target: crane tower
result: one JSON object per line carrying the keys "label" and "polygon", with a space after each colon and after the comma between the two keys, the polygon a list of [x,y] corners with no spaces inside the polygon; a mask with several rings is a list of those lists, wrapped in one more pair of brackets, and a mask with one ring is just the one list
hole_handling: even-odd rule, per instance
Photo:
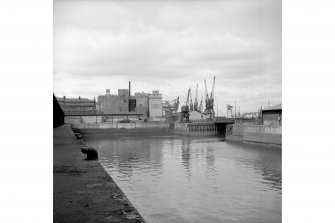
{"label": "crane tower", "polygon": [[189,103],[190,111],[191,111],[195,110],[194,109],[193,101],[192,100],[191,89],[190,87],[189,91],[190,105]]}
{"label": "crane tower", "polygon": [[195,111],[199,111],[200,110],[198,106],[198,83],[196,89],[196,94],[194,104],[194,109]]}
{"label": "crane tower", "polygon": [[173,117],[173,113],[176,113],[179,107],[179,96],[178,98],[171,101],[164,101],[162,106],[165,113],[165,116],[168,122],[172,122],[173,120],[172,115]]}
{"label": "crane tower", "polygon": [[189,113],[190,109],[189,105],[190,99],[190,90],[191,90],[189,87],[187,98],[187,100],[184,106],[181,107],[181,122],[188,122],[189,120]]}
{"label": "crane tower", "polygon": [[209,116],[212,121],[215,117],[214,106],[214,95],[215,83],[215,79],[216,77],[214,76],[212,88],[212,91],[211,91],[209,96],[207,90],[206,80],[204,80],[205,86],[205,109],[203,113],[205,115],[209,115]]}

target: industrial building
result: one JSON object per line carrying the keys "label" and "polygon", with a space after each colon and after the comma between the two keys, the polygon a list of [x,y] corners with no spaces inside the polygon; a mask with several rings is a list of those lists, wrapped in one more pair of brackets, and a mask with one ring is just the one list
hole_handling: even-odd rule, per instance
{"label": "industrial building", "polygon": [[57,100],[63,111],[65,115],[65,116],[70,115],[79,115],[77,116],[84,115],[95,115],[96,113],[96,99],[92,100],[85,98],[81,98],[80,96],[77,98],[66,98],[65,96],[62,98],[57,97]]}
{"label": "industrial building", "polygon": [[129,81],[129,89],[118,89],[118,94],[113,96],[110,92],[110,88],[106,90],[106,94],[98,96],[98,100],[97,105],[99,114],[130,114],[128,115],[135,114],[140,114],[145,118],[149,118],[149,120],[154,121],[162,118],[163,113],[162,104],[162,94],[157,90],[152,91],[152,93],[135,93],[135,95],[131,95],[131,84]]}
{"label": "industrial building", "polygon": [[128,102],[129,96],[128,89],[119,89],[118,91],[118,95],[111,95],[109,89],[107,89],[105,95],[102,95],[98,96],[98,103],[97,101],[98,112],[104,114],[106,114],[125,113],[129,111],[129,107]]}
{"label": "industrial building", "polygon": [[[193,123],[202,122],[203,122],[209,119],[210,117],[209,115],[205,115],[203,114],[199,111],[190,111],[189,114],[189,122]],[[181,112],[177,112],[172,114],[171,113],[170,122],[181,122],[183,121],[182,114]]]}
{"label": "industrial building", "polygon": [[159,94],[159,91],[157,90],[154,91],[153,90],[151,94],[148,94],[149,115],[149,117],[153,120],[151,121],[155,121],[159,119],[163,116],[162,98],[162,94]]}
{"label": "industrial building", "polygon": [[130,112],[133,109],[132,105],[133,106],[135,106],[135,112],[138,113],[142,114],[145,116],[143,117],[148,117],[148,96],[147,94],[142,92],[143,93],[135,93],[135,96],[131,96],[131,99],[135,100],[135,102],[130,101],[131,106],[132,104]]}
{"label": "industrial building", "polygon": [[262,109],[262,116],[263,124],[266,125],[281,125],[282,123],[282,104],[279,104],[277,105]]}
{"label": "industrial building", "polygon": [[198,111],[190,111],[189,114],[189,120],[192,122],[201,122],[201,121],[209,119],[210,117],[209,115],[205,115]]}

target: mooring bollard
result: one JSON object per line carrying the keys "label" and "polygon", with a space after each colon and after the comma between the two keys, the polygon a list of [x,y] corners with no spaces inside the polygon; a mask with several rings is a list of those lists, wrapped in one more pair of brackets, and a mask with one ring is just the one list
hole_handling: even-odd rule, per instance
{"label": "mooring bollard", "polygon": [[81,148],[82,153],[87,154],[87,160],[97,160],[98,158],[98,152],[93,148],[87,147],[83,147],[85,148]]}
{"label": "mooring bollard", "polygon": [[81,139],[82,137],[83,136],[79,133],[74,133],[74,135],[78,138],[76,139]]}

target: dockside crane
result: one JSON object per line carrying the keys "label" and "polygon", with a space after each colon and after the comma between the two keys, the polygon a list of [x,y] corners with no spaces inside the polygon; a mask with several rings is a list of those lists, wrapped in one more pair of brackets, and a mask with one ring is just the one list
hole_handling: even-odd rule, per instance
{"label": "dockside crane", "polygon": [[202,107],[203,97],[200,102],[199,108],[198,108],[200,113],[202,113]]}
{"label": "dockside crane", "polygon": [[208,95],[207,88],[206,79],[204,79],[205,89],[205,103],[206,101],[207,99],[208,101]]}
{"label": "dockside crane", "polygon": [[163,108],[164,112],[166,110],[172,110],[172,112],[176,112],[178,110],[179,106],[179,95],[176,99],[169,101],[163,101]]}
{"label": "dockside crane", "polygon": [[178,98],[175,99],[170,101],[164,101],[162,106],[165,113],[165,116],[168,122],[172,122],[173,120],[172,115],[173,117],[173,113],[176,113],[179,107],[179,95]]}
{"label": "dockside crane", "polygon": [[209,96],[207,90],[206,80],[204,80],[205,86],[205,111],[202,113],[205,115],[209,115],[209,117],[212,121],[215,117],[214,106],[214,95],[215,83],[215,79],[216,77],[214,76],[211,94]]}
{"label": "dockside crane", "polygon": [[196,93],[194,105],[194,109],[195,111],[199,111],[198,102],[198,85],[197,83],[196,92]]}
{"label": "dockside crane", "polygon": [[181,122],[188,122],[189,120],[189,113],[190,109],[189,107],[190,91],[191,90],[189,87],[187,98],[185,105],[181,107]]}
{"label": "dockside crane", "polygon": [[190,111],[193,111],[194,109],[193,100],[192,102],[191,88],[190,89],[189,95],[190,99],[190,106],[189,104],[190,108]]}
{"label": "dockside crane", "polygon": [[[215,82],[215,78],[216,78],[214,75],[213,83],[212,87],[211,98],[213,101],[214,103],[214,96]],[[213,105],[214,105],[214,104],[213,103]]]}

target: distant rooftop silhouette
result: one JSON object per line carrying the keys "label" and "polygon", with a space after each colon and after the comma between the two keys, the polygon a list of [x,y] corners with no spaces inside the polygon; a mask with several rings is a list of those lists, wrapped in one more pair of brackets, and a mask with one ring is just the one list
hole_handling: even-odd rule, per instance
{"label": "distant rooftop silhouette", "polygon": [[263,111],[268,110],[281,110],[282,108],[282,104],[278,104],[267,108],[262,109]]}

